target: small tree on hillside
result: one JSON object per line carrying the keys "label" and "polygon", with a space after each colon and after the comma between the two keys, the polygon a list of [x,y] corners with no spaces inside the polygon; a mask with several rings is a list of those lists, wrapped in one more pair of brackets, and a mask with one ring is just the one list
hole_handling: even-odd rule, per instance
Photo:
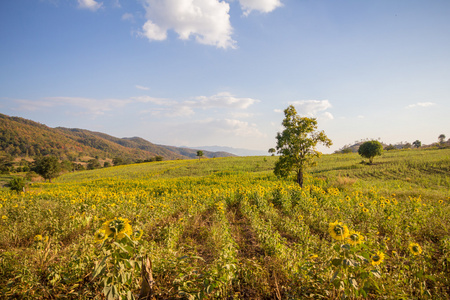
{"label": "small tree on hillside", "polygon": [[15,177],[9,182],[9,186],[11,190],[16,191],[17,193],[21,192],[25,190],[26,182],[22,177]]}
{"label": "small tree on hillside", "polygon": [[370,159],[369,160],[370,165],[371,164],[373,163],[373,159],[374,157],[382,154],[383,148],[382,144],[378,141],[374,140],[370,141],[368,141],[361,144],[358,150],[358,155],[359,153],[362,157]]}
{"label": "small tree on hillside", "polygon": [[89,160],[87,164],[87,170],[92,170],[101,168],[101,164],[100,164],[99,160],[94,158],[94,159]]}
{"label": "small tree on hillside", "polygon": [[274,148],[271,148],[267,151],[273,156],[274,156],[276,151]]}
{"label": "small tree on hillside", "polygon": [[318,157],[322,154],[316,150],[316,146],[319,142],[328,147],[332,145],[332,141],[327,137],[323,131],[317,131],[317,122],[315,118],[299,117],[293,105],[284,110],[285,118],[282,123],[285,129],[281,133],[279,132],[276,137],[277,141],[276,149],[278,154],[280,154],[279,160],[276,162],[274,172],[276,176],[287,177],[292,171],[296,172],[297,177],[296,181],[302,188],[303,184],[303,173],[306,167],[314,164],[314,158]]}
{"label": "small tree on hillside", "polygon": [[201,158],[204,154],[202,150],[198,150],[196,156],[198,156],[199,160],[201,159]]}
{"label": "small tree on hillside", "polygon": [[412,143],[414,147],[419,148],[420,148],[422,144],[421,145],[421,141],[417,140]]}
{"label": "small tree on hillside", "polygon": [[441,143],[441,145],[445,143],[445,138],[446,138],[445,134],[441,134],[441,136],[440,134],[438,138],[440,145]]}
{"label": "small tree on hillside", "polygon": [[40,175],[46,180],[48,179],[50,183],[52,181],[51,180],[59,175],[60,169],[60,164],[56,156],[47,156],[36,160],[36,164],[35,171]]}

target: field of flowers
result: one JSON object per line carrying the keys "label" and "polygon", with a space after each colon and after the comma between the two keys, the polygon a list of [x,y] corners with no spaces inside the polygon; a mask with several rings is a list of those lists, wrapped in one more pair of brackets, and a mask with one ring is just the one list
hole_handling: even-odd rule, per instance
{"label": "field of flowers", "polygon": [[346,298],[409,299],[413,298],[448,299],[450,290],[450,150],[414,150],[388,153],[376,159],[374,165],[364,165],[356,154],[324,155],[306,177],[304,188],[300,188],[294,181],[277,179],[271,171],[277,157],[255,157],[168,161],[115,167],[67,174],[50,183],[33,183],[24,194],[0,189],[0,298],[37,299],[67,298],[72,299],[136,299],[142,287],[142,271],[146,257],[151,260],[151,291],[153,299],[253,299]]}

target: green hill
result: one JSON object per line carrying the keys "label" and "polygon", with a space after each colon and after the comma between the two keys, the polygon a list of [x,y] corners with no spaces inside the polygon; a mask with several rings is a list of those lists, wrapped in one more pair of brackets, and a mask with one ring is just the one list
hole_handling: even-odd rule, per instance
{"label": "green hill", "polygon": [[[124,159],[133,161],[149,159],[160,155],[165,160],[195,158],[196,154],[196,150],[167,146],[157,145],[138,137],[126,138],[118,138],[103,133],[80,129],[72,129],[60,127],[54,128],[29,120],[17,117],[10,117],[6,115],[0,114],[0,150],[12,156],[21,157],[25,156],[48,155],[55,155],[61,158],[68,158],[73,160],[78,157],[99,157],[105,159],[111,159],[115,157],[120,157]],[[204,157],[214,157],[233,156],[233,154],[204,151]]]}

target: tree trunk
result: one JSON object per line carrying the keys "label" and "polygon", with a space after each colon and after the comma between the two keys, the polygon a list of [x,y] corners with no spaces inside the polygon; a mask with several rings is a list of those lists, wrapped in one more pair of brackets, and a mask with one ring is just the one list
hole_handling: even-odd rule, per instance
{"label": "tree trunk", "polygon": [[297,183],[301,186],[299,187],[303,187],[303,172],[301,169],[297,171]]}

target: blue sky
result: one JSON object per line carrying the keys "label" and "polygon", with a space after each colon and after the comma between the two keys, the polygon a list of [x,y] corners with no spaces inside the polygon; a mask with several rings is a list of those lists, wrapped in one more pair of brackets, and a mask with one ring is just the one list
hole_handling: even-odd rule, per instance
{"label": "blue sky", "polygon": [[0,113],[22,117],[54,127],[58,126],[99,131],[118,137],[140,136],[154,143],[177,146],[225,146],[266,151],[275,145],[275,134],[282,129],[283,110],[293,103],[300,115],[317,118],[320,130],[324,130],[333,143],[331,149],[319,148],[327,154],[359,139],[381,139],[384,143],[412,142],[417,139],[425,144],[435,142],[441,133],[450,138],[450,1],[383,0],[371,1],[348,0],[64,0],[2,0],[0,4]]}

